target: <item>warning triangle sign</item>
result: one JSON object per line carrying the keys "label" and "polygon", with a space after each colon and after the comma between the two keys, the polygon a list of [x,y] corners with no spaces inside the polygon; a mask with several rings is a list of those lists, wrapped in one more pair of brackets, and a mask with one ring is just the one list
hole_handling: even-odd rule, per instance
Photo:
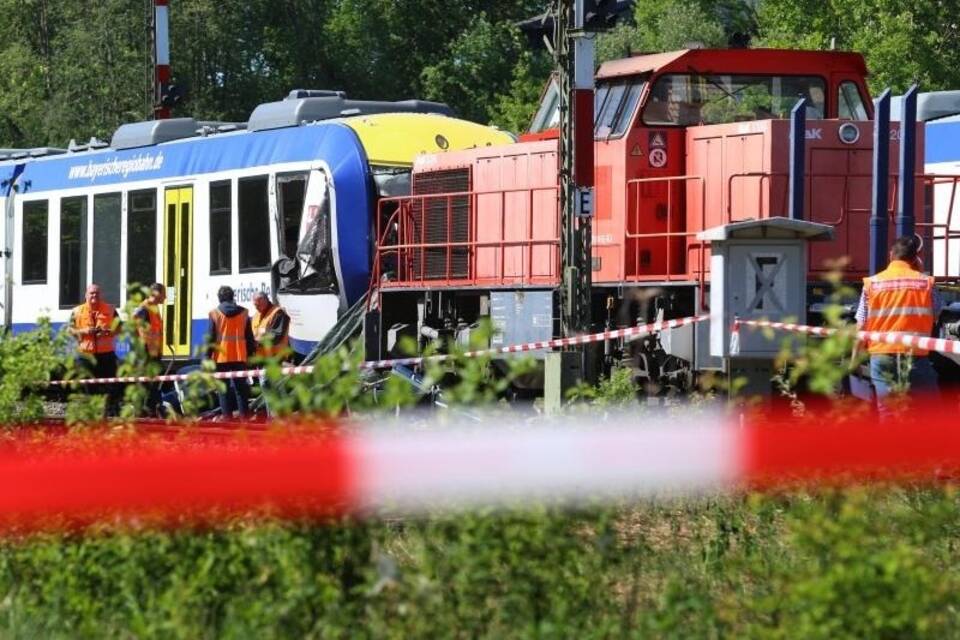
{"label": "warning triangle sign", "polygon": [[637,142],[633,147],[631,151],[631,156],[640,156],[642,155],[642,151],[640,146]]}
{"label": "warning triangle sign", "polygon": [[649,145],[652,148],[662,148],[666,146],[664,137],[662,133],[658,132],[655,132],[650,134]]}

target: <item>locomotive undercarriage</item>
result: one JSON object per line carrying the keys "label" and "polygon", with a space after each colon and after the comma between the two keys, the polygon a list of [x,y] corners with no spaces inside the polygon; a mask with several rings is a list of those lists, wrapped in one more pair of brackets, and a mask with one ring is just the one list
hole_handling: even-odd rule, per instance
{"label": "locomotive undercarriage", "polygon": [[[409,357],[412,344],[418,355],[432,345],[445,353],[451,344],[470,345],[482,323],[491,322],[493,334],[483,346],[497,347],[550,339],[559,334],[559,291],[555,289],[472,289],[414,290],[398,288],[381,290],[377,322],[379,339],[367,339],[368,359]],[[636,382],[650,396],[686,392],[693,386],[695,368],[693,326],[672,332],[593,343],[585,348],[584,371],[587,379],[595,381],[617,367],[629,367]],[[595,286],[592,298],[592,333],[694,315],[698,310],[698,287],[693,283],[645,283],[641,285]],[[514,382],[525,389],[540,389],[543,383],[542,372]],[[497,366],[503,366],[503,359],[494,361]],[[541,361],[544,354],[532,353]]]}

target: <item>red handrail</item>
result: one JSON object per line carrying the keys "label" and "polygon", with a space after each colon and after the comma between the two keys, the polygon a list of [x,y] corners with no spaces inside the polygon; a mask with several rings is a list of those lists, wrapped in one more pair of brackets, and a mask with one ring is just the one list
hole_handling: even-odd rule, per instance
{"label": "red handrail", "polygon": [[[465,191],[386,198],[380,200],[378,207],[377,247],[375,253],[375,271],[379,279],[383,273],[383,260],[389,256],[396,256],[398,266],[396,275],[389,283],[396,286],[435,285],[447,283],[480,284],[491,284],[489,275],[480,275],[477,270],[477,250],[493,248],[497,262],[492,284],[555,284],[559,279],[559,206],[553,207],[558,232],[555,237],[540,239],[534,237],[534,210],[536,194],[545,192],[558,193],[557,186],[493,190]],[[499,196],[499,222],[500,238],[492,240],[477,241],[479,233],[478,204],[481,197]],[[525,194],[527,207],[526,228],[519,238],[510,238],[506,229],[508,196],[512,194]],[[446,242],[428,241],[426,237],[428,208],[442,203],[446,227],[445,232]],[[557,247],[550,257],[550,267],[546,276],[533,277],[533,250],[539,246]],[[455,208],[467,204],[465,211],[468,236],[466,240],[454,240],[452,235],[454,226]],[[518,276],[506,276],[506,249],[520,247],[521,263],[525,265]],[[433,250],[441,251],[443,255],[443,273],[427,273],[427,259]],[[466,273],[455,273],[454,254],[455,249],[466,249]],[[385,219],[390,224],[397,224],[397,240],[391,244],[381,222]],[[415,222],[415,216],[396,216],[401,211],[413,211],[419,207],[419,226]],[[414,273],[409,267],[414,255],[419,255],[419,268]],[[388,217],[383,210],[389,206],[396,206],[398,210]],[[466,203],[458,203],[457,199],[466,199]]]}

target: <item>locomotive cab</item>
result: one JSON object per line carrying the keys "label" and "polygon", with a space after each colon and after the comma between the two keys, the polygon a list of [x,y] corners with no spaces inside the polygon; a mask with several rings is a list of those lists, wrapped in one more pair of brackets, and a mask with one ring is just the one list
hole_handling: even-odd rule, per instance
{"label": "locomotive cab", "polygon": [[[807,121],[836,120],[869,121],[873,107],[865,84],[866,68],[860,54],[777,50],[715,50],[699,49],[638,56],[604,63],[597,72],[594,109],[595,163],[595,215],[593,223],[594,282],[694,280],[701,275],[704,258],[692,235],[710,226],[751,216],[751,212],[733,210],[729,221],[703,210],[724,210],[732,192],[772,190],[778,207],[787,181],[773,174],[772,160],[757,148],[727,149],[723,158],[710,158],[705,164],[725,163],[724,176],[704,175],[705,161],[696,154],[719,151],[723,144],[714,144],[711,151],[694,142],[700,138],[690,130],[705,126],[787,119],[799,98],[807,99]],[[545,94],[527,139],[555,135],[558,116],[555,82]],[[766,140],[782,154],[787,152],[786,138]],[[706,180],[729,179],[730,187],[705,184]],[[813,127],[811,145],[815,146],[824,129]],[[785,211],[767,209],[762,215],[785,215]],[[768,177],[748,179],[745,174],[762,174]],[[754,132],[739,126],[733,134]],[[870,135],[857,135],[868,144]],[[733,172],[745,175],[730,179]]]}

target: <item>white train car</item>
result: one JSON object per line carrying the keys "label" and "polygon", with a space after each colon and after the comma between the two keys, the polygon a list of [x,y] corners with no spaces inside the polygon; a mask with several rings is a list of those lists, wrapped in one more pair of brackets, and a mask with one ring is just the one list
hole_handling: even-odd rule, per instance
{"label": "white train car", "polygon": [[933,239],[932,270],[933,275],[952,276],[960,275],[960,184],[956,177],[960,175],[960,116],[952,116],[925,124],[925,172],[929,177],[930,187],[935,191],[934,204],[934,221],[937,226],[929,236]]}
{"label": "white train car", "polygon": [[[917,121],[924,122],[924,183],[928,193],[924,200],[933,206],[933,225],[924,229],[916,229],[932,246],[932,251],[927,251],[928,269],[935,276],[957,278],[960,274],[960,114],[960,91],[923,92],[917,96]],[[895,97],[891,104],[891,118],[898,121],[901,117],[902,97]]]}
{"label": "white train car", "polygon": [[15,333],[32,329],[44,315],[57,327],[66,322],[73,307],[82,302],[87,284],[99,283],[108,302],[122,306],[132,283],[163,282],[168,292],[164,314],[165,357],[185,360],[196,356],[203,345],[208,313],[217,304],[216,291],[222,284],[235,288],[238,303],[248,305],[256,291],[272,292],[272,269],[285,260],[289,293],[282,298],[292,317],[291,344],[298,353],[305,354],[368,288],[377,200],[382,193],[397,195],[409,187],[408,172],[417,153],[506,143],[513,139],[502,131],[449,117],[446,106],[416,101],[393,103],[351,101],[330,92],[293,92],[287,100],[259,105],[245,126],[207,126],[188,118],[129,124],[119,128],[106,148],[13,157],[0,161],[0,206],[3,213],[3,325]]}

